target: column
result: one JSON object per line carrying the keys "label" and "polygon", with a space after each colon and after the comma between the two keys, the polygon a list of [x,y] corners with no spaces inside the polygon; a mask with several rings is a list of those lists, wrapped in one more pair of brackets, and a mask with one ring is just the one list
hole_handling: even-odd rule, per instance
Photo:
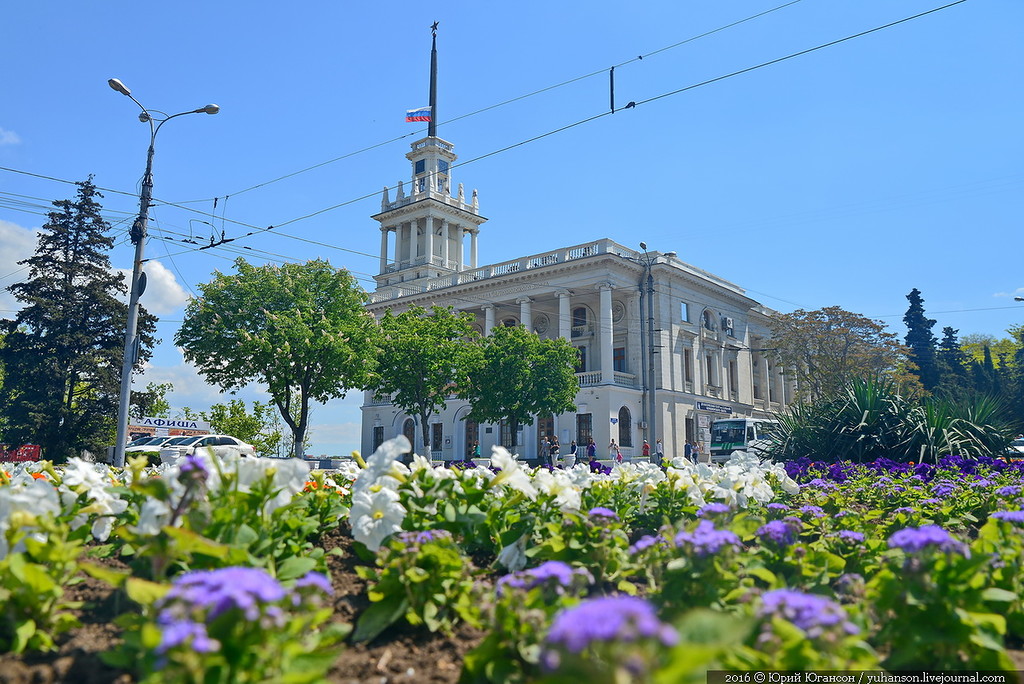
{"label": "column", "polygon": [[516,300],[520,305],[520,320],[523,327],[532,332],[532,300],[528,297],[521,297]]}
{"label": "column", "polygon": [[442,241],[441,250],[442,266],[445,268],[449,268],[449,225],[447,219],[441,219],[441,227]]}
{"label": "column", "polygon": [[569,291],[565,290],[560,290],[556,292],[558,298],[559,316],[559,337],[567,340],[571,340],[571,322],[570,295]]}
{"label": "column", "polygon": [[494,326],[495,318],[495,306],[492,304],[485,304],[482,308],[485,313],[484,335],[488,337],[491,333]]}
{"label": "column", "polygon": [[471,244],[470,265],[472,269],[476,269],[478,264],[477,259],[478,254],[477,245],[478,230],[474,228],[471,232]]}
{"label": "column", "polygon": [[381,226],[380,266],[379,274],[385,273],[387,265],[388,234],[389,230],[386,226]]}
{"label": "column", "polygon": [[613,367],[613,332],[612,309],[612,286],[608,283],[599,285],[600,293],[600,308],[598,313],[600,334],[601,382],[605,384],[613,384],[614,380]]}
{"label": "column", "polygon": [[426,263],[428,266],[432,264],[433,255],[434,233],[434,220],[433,216],[428,215],[425,220],[425,247]]}
{"label": "column", "polygon": [[457,269],[460,271],[466,270],[464,264],[465,264],[464,257],[464,240],[466,232],[466,227],[461,225],[456,228],[458,238],[457,243]]}

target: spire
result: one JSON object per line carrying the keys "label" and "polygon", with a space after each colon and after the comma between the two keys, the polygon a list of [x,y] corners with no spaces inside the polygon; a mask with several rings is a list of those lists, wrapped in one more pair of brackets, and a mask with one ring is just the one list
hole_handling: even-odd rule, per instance
{"label": "spire", "polygon": [[430,109],[430,120],[428,124],[428,137],[436,137],[437,111],[437,99],[436,95],[437,77],[437,64],[436,33],[439,22],[435,21],[431,26],[432,36],[431,64],[430,69],[429,101]]}

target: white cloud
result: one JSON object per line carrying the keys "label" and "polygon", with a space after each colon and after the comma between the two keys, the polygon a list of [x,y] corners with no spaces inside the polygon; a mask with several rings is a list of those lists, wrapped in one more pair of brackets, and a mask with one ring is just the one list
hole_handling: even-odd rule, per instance
{"label": "white cloud", "polygon": [[0,220],[0,318],[13,318],[16,312],[22,307],[6,289],[10,285],[24,280],[27,276],[28,272],[27,268],[16,263],[33,255],[37,240],[36,230],[24,228],[8,221]]}
{"label": "white cloud", "polygon": [[5,145],[16,145],[21,143],[21,139],[15,132],[0,128],[0,146]]}
{"label": "white cloud", "polygon": [[1020,287],[1011,292],[998,292],[993,294],[993,297],[998,298],[1012,298],[1018,296],[1024,296],[1024,287]]}
{"label": "white cloud", "polygon": [[[147,278],[147,287],[142,299],[143,306],[152,313],[159,315],[169,314],[181,308],[188,300],[189,296],[178,283],[174,274],[158,261],[148,261],[144,268]],[[122,271],[126,278],[126,283],[130,281],[131,271]]]}

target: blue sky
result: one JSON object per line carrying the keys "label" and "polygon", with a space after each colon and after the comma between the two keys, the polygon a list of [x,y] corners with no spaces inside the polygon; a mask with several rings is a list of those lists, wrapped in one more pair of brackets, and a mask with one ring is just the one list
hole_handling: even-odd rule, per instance
{"label": "blue sky", "polygon": [[[139,4],[113,0],[101,3],[12,3],[0,27],[0,63],[6,64],[0,122],[0,287],[25,277],[15,262],[30,255],[50,201],[74,196],[73,182],[94,174],[109,219],[123,235],[136,208],[149,133],[132,102],[107,87],[107,78],[118,77],[146,107],[174,113],[217,102],[221,114],[187,116],[168,123],[157,139],[150,231],[147,306],[161,316],[161,344],[143,380],[173,380],[172,404],[200,409],[225,398],[201,382],[171,343],[186,297],[216,269],[229,273],[239,250],[251,261],[323,258],[354,271],[368,290],[378,267],[379,231],[369,216],[379,210],[379,191],[410,174],[404,154],[425,126],[403,122],[404,110],[427,104],[430,23],[440,21],[439,135],[454,143],[463,163],[452,176],[481,195],[480,263],[491,263],[604,237],[678,253],[681,259],[736,282],[762,303],[782,311],[835,305],[883,320],[902,336],[907,292],[919,287],[935,326],[996,335],[1024,321],[1021,235],[1024,144],[1024,5],[1017,0],[971,0],[905,23],[700,87],[689,87],[942,6],[925,0],[771,1],[533,2],[508,3],[188,2]],[[357,448],[360,392],[314,409],[311,453],[339,454]],[[615,66],[616,105],[640,104],[522,145],[518,143],[607,112],[610,66]],[[240,249],[196,250],[180,238],[206,240],[223,229]],[[131,268],[131,250],[123,245],[112,254],[115,268]],[[3,292],[0,316],[13,316],[16,304]],[[768,14],[704,36],[696,37],[763,12]],[[241,397],[267,399],[255,388]]]}

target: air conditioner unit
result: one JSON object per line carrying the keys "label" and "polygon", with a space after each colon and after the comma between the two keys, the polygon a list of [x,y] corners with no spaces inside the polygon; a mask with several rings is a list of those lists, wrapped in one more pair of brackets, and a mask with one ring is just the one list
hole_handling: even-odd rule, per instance
{"label": "air conditioner unit", "polygon": [[730,317],[723,317],[723,327],[730,330],[734,328],[734,320]]}
{"label": "air conditioner unit", "polygon": [[646,421],[638,421],[638,428],[642,430],[646,430],[648,426]]}

